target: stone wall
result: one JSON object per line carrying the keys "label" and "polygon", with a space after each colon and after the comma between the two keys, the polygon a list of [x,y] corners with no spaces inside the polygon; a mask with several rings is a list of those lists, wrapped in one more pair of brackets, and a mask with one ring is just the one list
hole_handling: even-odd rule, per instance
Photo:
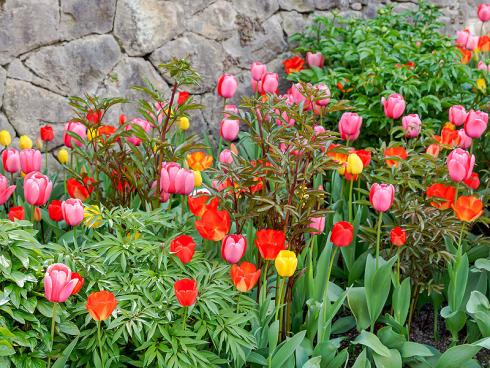
{"label": "stone wall", "polygon": [[[7,129],[16,135],[27,134],[36,138],[41,119],[56,122],[57,144],[61,144],[61,132],[64,122],[71,116],[66,96],[88,93],[104,96],[123,96],[134,99],[138,97],[136,92],[129,90],[130,86],[143,84],[146,79],[165,92],[169,89],[168,82],[156,67],[172,57],[188,57],[203,78],[202,84],[191,91],[207,109],[192,119],[191,124],[213,131],[219,122],[221,105],[214,93],[215,84],[219,75],[225,71],[237,75],[241,83],[239,94],[250,88],[246,70],[251,62],[257,60],[267,63],[270,70],[282,70],[281,62],[288,54],[288,37],[305,26],[316,15],[326,14],[337,8],[346,15],[372,17],[386,1],[359,0],[84,0],[0,0],[0,129]],[[476,17],[476,0],[432,0],[443,9],[444,21],[452,31]],[[400,0],[395,7],[400,10],[416,7],[412,1]],[[135,117],[134,104],[122,108],[129,117]]]}

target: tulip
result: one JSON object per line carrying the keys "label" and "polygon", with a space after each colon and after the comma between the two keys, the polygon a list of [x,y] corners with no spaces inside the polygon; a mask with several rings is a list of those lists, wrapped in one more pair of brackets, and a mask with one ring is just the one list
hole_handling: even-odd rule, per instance
{"label": "tulip", "polygon": [[475,111],[471,110],[468,114],[464,127],[465,132],[469,137],[474,138],[480,138],[486,129],[488,124],[488,114],[480,111]]}
{"label": "tulip", "polygon": [[84,218],[84,210],[83,203],[79,199],[71,198],[62,202],[61,207],[63,218],[68,226],[76,226],[80,224]]}
{"label": "tulip", "polygon": [[407,138],[413,138],[417,137],[420,133],[421,129],[421,125],[422,123],[418,115],[419,114],[411,114],[404,116],[402,119],[402,126],[404,131]]}
{"label": "tulip", "polygon": [[9,146],[11,144],[12,138],[10,134],[7,130],[4,130],[0,131],[0,145],[4,146],[5,147]]}
{"label": "tulip", "polygon": [[95,110],[89,109],[86,115],[86,117],[87,121],[93,125],[97,125],[101,122],[103,115],[103,110]]}
{"label": "tulip", "polygon": [[236,105],[231,104],[227,104],[224,108],[224,118],[227,118],[231,116],[229,115],[236,115],[240,112],[239,111]]}
{"label": "tulip", "polygon": [[469,30],[465,29],[465,30],[456,32],[457,36],[456,40],[456,44],[461,47],[465,47],[466,44],[470,35],[470,34]]}
{"label": "tulip", "polygon": [[188,195],[193,191],[195,184],[195,178],[194,174],[192,170],[185,169],[181,167],[178,163],[172,162],[168,163],[164,162],[162,165],[160,176],[160,190],[167,193]]}
{"label": "tulip", "polygon": [[177,121],[177,125],[179,129],[185,131],[189,129],[190,125],[189,119],[187,117],[183,116],[184,117],[180,117]]}
{"label": "tulip", "polygon": [[261,273],[260,269],[257,270],[256,266],[250,263],[243,261],[241,265],[233,264],[231,268],[230,273],[231,279],[237,290],[241,292],[246,292],[252,289],[256,284],[259,278]]}
{"label": "tulip", "polygon": [[306,101],[306,98],[303,93],[304,93],[303,86],[299,83],[297,83],[292,85],[290,89],[288,91],[288,100],[285,102],[289,102],[295,104],[300,104]]}
{"label": "tulip", "polygon": [[94,292],[89,295],[87,299],[86,308],[92,318],[96,321],[103,321],[109,318],[117,306],[117,301],[113,293],[103,290],[98,292]]}
{"label": "tulip", "polygon": [[220,128],[220,133],[222,138],[227,141],[233,141],[237,139],[239,131],[239,121],[234,119],[228,119],[226,118],[221,121]]}
{"label": "tulip", "polygon": [[203,181],[202,178],[201,171],[195,170],[193,170],[194,176],[194,185],[195,187],[199,187],[201,186]]}
{"label": "tulip", "polygon": [[231,224],[230,215],[228,211],[224,210],[220,211],[216,209],[211,209],[209,208],[204,211],[201,218],[195,221],[195,225],[196,229],[203,238],[214,241],[219,241],[223,240],[230,229]]}
{"label": "tulip", "polygon": [[254,81],[261,81],[264,76],[267,72],[267,66],[264,64],[260,62],[253,62],[250,68],[251,76]]}
{"label": "tulip", "polygon": [[319,125],[315,125],[313,128],[314,134],[317,135],[323,134],[327,131],[326,130],[323,126]]}
{"label": "tulip", "polygon": [[360,150],[356,150],[352,153],[354,153],[361,159],[363,167],[363,169],[369,166],[369,165],[371,161],[371,151],[370,151],[362,149]]}
{"label": "tulip", "polygon": [[362,117],[355,113],[347,112],[342,115],[340,120],[338,124],[338,128],[342,139],[346,140],[351,142],[357,139],[359,136],[362,123]]}
{"label": "tulip", "polygon": [[53,200],[48,206],[48,214],[51,220],[58,222],[62,220],[63,220],[63,216],[62,212],[61,207],[62,202],[59,200]]}
{"label": "tulip", "polygon": [[19,171],[21,166],[20,163],[20,157],[19,150],[18,152],[15,148],[11,148],[9,149],[5,149],[2,153],[2,159],[4,170],[11,173],[15,173]]}
{"label": "tulip", "polygon": [[58,151],[57,156],[58,159],[61,164],[65,164],[68,163],[69,159],[69,152],[65,149],[63,148]]}
{"label": "tulip", "polygon": [[398,247],[403,246],[406,242],[406,230],[398,226],[397,226],[390,231],[390,240],[393,245]]}
{"label": "tulip", "polygon": [[170,244],[170,252],[174,254],[179,258],[181,262],[185,264],[189,263],[192,259],[195,250],[196,244],[191,236],[185,235],[180,235],[172,240]]}
{"label": "tulip", "polygon": [[24,181],[24,195],[26,202],[32,205],[37,206],[41,206],[45,204],[48,200],[51,194],[52,188],[52,183],[48,177],[44,175],[39,172],[32,172],[25,176]]}
{"label": "tulip", "polygon": [[474,50],[478,48],[479,38],[479,36],[469,34],[465,47],[469,50]]}
{"label": "tulip", "polygon": [[81,289],[84,283],[84,279],[79,273],[73,272],[72,273],[71,278],[72,280],[76,279],[77,281],[77,282],[71,294],[72,295],[76,295]]}
{"label": "tulip", "polygon": [[480,181],[479,176],[476,172],[473,172],[469,178],[463,181],[465,184],[466,185],[473,190],[477,190],[480,185]]}
{"label": "tulip", "polygon": [[405,109],[405,101],[403,97],[399,94],[390,94],[386,100],[383,96],[381,100],[384,108],[384,112],[386,117],[392,119],[398,119],[403,113]]}
{"label": "tulip", "polygon": [[95,188],[93,184],[94,180],[86,176],[85,176],[82,183],[73,178],[68,179],[66,182],[66,186],[68,193],[71,198],[76,198],[84,201],[88,199]]}
{"label": "tulip", "polygon": [[[449,185],[439,184],[441,183],[433,184],[426,189],[426,194],[427,198],[435,198],[438,200],[430,202],[430,205],[441,210],[448,209],[454,201],[456,194],[456,188]],[[441,201],[442,198],[445,201]]]}
{"label": "tulip", "polygon": [[26,135],[22,135],[19,139],[19,148],[22,150],[27,149],[31,149],[33,145],[33,143],[31,139]]}
{"label": "tulip", "polygon": [[348,154],[346,170],[348,174],[357,175],[363,172],[363,163],[360,157],[355,153]]}
{"label": "tulip", "polygon": [[311,232],[309,232],[313,235],[318,235],[322,233],[323,233],[325,226],[325,217],[323,216],[321,217],[314,217],[310,218],[310,221],[309,228],[314,229],[316,230]]}
{"label": "tulip", "polygon": [[47,124],[48,125],[41,126],[40,129],[40,134],[41,140],[45,142],[49,142],[53,140],[54,138],[54,133],[53,129],[51,125]]}
{"label": "tulip", "polygon": [[227,262],[233,264],[238,263],[245,253],[247,245],[246,239],[243,235],[237,234],[233,234],[225,237],[222,241],[222,245],[221,250],[222,258]]}
{"label": "tulip", "polygon": [[218,80],[217,91],[219,95],[220,96],[226,99],[228,98],[232,98],[234,95],[237,89],[238,84],[237,80],[234,76],[227,74],[222,74]]}
{"label": "tulip", "polygon": [[[85,126],[81,123],[77,122],[67,122],[64,127],[64,133],[63,135],[64,145],[72,149],[74,145],[81,147],[83,144],[83,140],[87,138],[87,130]],[[68,132],[76,135],[74,139]]]}
{"label": "tulip", "polygon": [[39,207],[34,207],[33,216],[32,222],[40,222],[42,219],[41,211],[40,211]]}
{"label": "tulip", "polygon": [[474,221],[483,214],[483,205],[482,201],[477,198],[473,196],[460,196],[452,206],[452,207],[457,218],[461,221],[468,222],[472,222]]}
{"label": "tulip", "polygon": [[291,277],[294,273],[297,267],[298,260],[294,252],[287,250],[281,250],[276,257],[274,262],[276,270],[279,276],[284,277]]}
{"label": "tulip", "polygon": [[298,72],[302,70],[305,62],[300,56],[295,56],[283,61],[284,68],[286,74],[290,74],[296,72]]}
{"label": "tulip", "polygon": [[461,182],[471,177],[475,162],[475,156],[460,148],[456,148],[449,154],[446,161],[449,173],[449,175],[453,181],[457,182]]}
{"label": "tulip", "polygon": [[463,106],[459,105],[455,105],[449,108],[449,121],[455,125],[460,126],[464,124],[466,120],[468,114]]}
{"label": "tulip", "polygon": [[209,155],[202,151],[197,151],[191,153],[187,155],[186,160],[187,164],[192,170],[196,171],[203,171],[211,167],[213,163],[213,156]]}
{"label": "tulip", "polygon": [[71,294],[78,282],[78,279],[72,279],[72,273],[69,267],[60,263],[49,265],[45,274],[44,281],[45,297],[51,302],[65,302]]}
{"label": "tulip", "polygon": [[16,185],[13,185],[9,186],[8,179],[4,176],[0,174],[0,205],[2,205],[6,203],[9,199],[14,191],[15,191]]}
{"label": "tulip", "polygon": [[8,216],[9,220],[13,222],[15,219],[20,220],[24,220],[25,218],[25,211],[23,207],[24,206],[17,206],[15,207],[11,207],[9,211]]}
{"label": "tulip", "polygon": [[437,158],[440,152],[440,146],[437,144],[431,144],[427,147],[426,152],[426,153],[434,157],[435,158]]}
{"label": "tulip", "polygon": [[348,222],[344,221],[339,222],[335,223],[332,229],[330,237],[330,242],[337,247],[344,247],[350,245],[353,240],[354,229],[352,224]]}
{"label": "tulip", "polygon": [[281,250],[286,249],[285,242],[285,235],[283,231],[277,230],[267,229],[257,230],[256,237],[254,242],[262,257],[266,260],[274,260],[278,254]]}
{"label": "tulip", "polygon": [[262,93],[269,93],[273,94],[277,93],[278,86],[279,82],[279,77],[277,73],[266,73],[263,77],[261,81],[261,85]]}
{"label": "tulip", "polygon": [[458,146],[466,150],[467,149],[471,146],[472,142],[472,138],[467,135],[464,129],[459,129],[458,132],[458,134],[460,138],[460,142]]}
{"label": "tulip", "polygon": [[175,295],[178,301],[183,307],[187,307],[192,306],[195,302],[198,294],[197,285],[197,281],[190,279],[183,279],[175,282],[174,285],[174,289]]}
{"label": "tulip", "polygon": [[190,97],[190,93],[185,91],[180,91],[178,94],[177,104],[179,105],[179,106],[184,104],[188,99]]}
{"label": "tulip", "polygon": [[490,20],[490,4],[479,4],[477,12],[479,18],[482,22],[486,22]]}
{"label": "tulip", "polygon": [[[153,127],[153,125],[148,121],[144,119],[139,118],[135,118],[129,124],[125,126],[125,131],[129,131],[133,130],[133,126],[137,125],[143,129],[145,133],[149,133]],[[127,142],[136,146],[140,145],[142,141],[142,139],[138,137],[133,135],[133,136],[126,137]]]}
{"label": "tulip", "polygon": [[197,217],[201,217],[209,209],[213,210],[217,210],[219,202],[219,199],[215,197],[213,198],[209,195],[209,191],[204,190],[206,189],[202,189],[188,196],[188,206],[190,211]]}
{"label": "tulip", "polygon": [[228,149],[224,149],[220,154],[219,157],[219,161],[223,164],[231,164],[233,161],[233,155],[232,151]]}
{"label": "tulip", "polygon": [[487,71],[488,69],[487,65],[482,61],[480,60],[477,66],[478,71],[479,70],[482,70]]}
{"label": "tulip", "polygon": [[389,210],[393,204],[394,196],[395,189],[393,185],[389,184],[383,184],[375,183],[371,186],[370,193],[370,202],[372,206],[376,211],[381,212],[385,212]]}
{"label": "tulip", "polygon": [[331,92],[327,85],[323,83],[318,83],[320,84],[315,85],[315,89],[319,91],[321,94],[322,98],[319,100],[315,101],[316,104],[323,107],[323,106],[327,106],[330,101]]}
{"label": "tulip", "polygon": [[459,136],[458,132],[451,127],[447,127],[445,126],[442,130],[441,132],[441,136],[434,136],[435,139],[442,145],[446,146],[455,147],[459,145],[461,140],[460,136]]}
{"label": "tulip", "polygon": [[313,52],[307,52],[306,56],[306,60],[309,66],[311,67],[315,67],[322,68],[324,64],[324,58],[321,52],[311,53]]}
{"label": "tulip", "polygon": [[25,149],[20,152],[20,163],[22,171],[26,174],[37,171],[41,171],[41,165],[42,155],[39,150],[29,149]]}
{"label": "tulip", "polygon": [[[402,147],[390,147],[385,149],[384,154],[385,159],[386,157],[386,163],[390,168],[394,166],[395,168],[399,167],[400,161],[405,160],[408,156],[408,154],[406,150]],[[393,160],[389,158],[396,158],[396,160]]]}

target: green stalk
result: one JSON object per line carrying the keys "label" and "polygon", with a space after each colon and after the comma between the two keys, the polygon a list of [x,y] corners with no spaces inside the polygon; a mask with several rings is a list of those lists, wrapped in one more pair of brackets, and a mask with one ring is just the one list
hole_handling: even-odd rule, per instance
{"label": "green stalk", "polygon": [[182,325],[183,329],[186,330],[186,326],[187,314],[187,307],[184,307],[184,313]]}
{"label": "green stalk", "polygon": [[349,195],[349,222],[352,223],[352,215],[353,217],[352,211],[353,213],[352,209],[353,205],[352,200],[353,184],[354,180],[350,180]]}
{"label": "green stalk", "polygon": [[400,284],[400,252],[401,254],[400,247],[397,251],[397,277],[398,287]]}
{"label": "green stalk", "polygon": [[51,354],[53,350],[54,340],[55,333],[56,315],[56,309],[57,303],[53,302],[52,312],[51,331],[51,344],[50,353],[48,357],[48,363],[47,367],[50,368],[51,366]]}
{"label": "green stalk", "polygon": [[98,332],[97,330],[98,338],[99,351],[101,363],[102,368],[104,368],[103,350],[101,340],[101,321],[99,321],[97,322],[97,326]]}
{"label": "green stalk", "polygon": [[279,286],[278,295],[276,295],[276,303],[275,320],[277,320],[281,303],[282,303],[283,295],[282,296],[286,278],[281,278],[279,282]]}
{"label": "green stalk", "polygon": [[[326,285],[324,290],[323,301],[322,300],[323,308],[323,314],[322,318],[324,323],[324,325],[327,319],[327,304],[329,304],[328,292],[329,286],[329,281],[331,276],[331,272],[333,267],[333,264],[337,250],[337,246],[333,246],[333,248],[329,264],[329,267],[327,272],[327,276]],[[323,336],[321,336],[320,340],[323,340]]]}
{"label": "green stalk", "polygon": [[460,232],[458,244],[458,248],[457,253],[458,257],[462,256],[462,239],[465,227],[465,222],[462,222],[462,224]]}
{"label": "green stalk", "polygon": [[376,270],[378,270],[379,264],[379,255],[380,241],[381,233],[382,215],[384,213],[380,212],[379,211],[378,220],[377,231],[376,250]]}

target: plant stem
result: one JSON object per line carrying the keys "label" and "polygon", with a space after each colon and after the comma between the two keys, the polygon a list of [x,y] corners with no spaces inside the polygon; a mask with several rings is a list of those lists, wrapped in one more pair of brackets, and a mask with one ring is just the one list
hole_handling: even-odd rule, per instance
{"label": "plant stem", "polygon": [[99,321],[97,322],[97,326],[98,332],[97,330],[98,338],[99,351],[101,363],[102,368],[104,368],[103,350],[102,346],[101,337],[101,321]]}
{"label": "plant stem", "polygon": [[183,329],[186,330],[186,326],[187,312],[187,307],[184,307],[183,323],[182,324]]}
{"label": "plant stem", "polygon": [[352,207],[353,205],[352,200],[353,184],[354,180],[350,180],[349,195],[349,222],[352,223],[352,218],[353,214]]}
{"label": "plant stem", "polygon": [[279,287],[278,294],[276,294],[276,305],[275,320],[277,320],[281,303],[282,303],[282,297],[285,281],[286,280],[285,278],[281,278],[279,282]]}
{"label": "plant stem", "polygon": [[[327,272],[327,278],[325,287],[324,292],[322,304],[323,306],[323,314],[322,319],[324,324],[325,323],[327,319],[327,304],[329,304],[328,292],[329,286],[329,281],[331,276],[331,272],[333,267],[333,264],[337,250],[337,246],[333,246],[332,254],[331,254],[328,271]],[[320,341],[324,340],[323,339],[323,336],[319,337]],[[323,330],[318,332],[323,334]]]}
{"label": "plant stem", "polygon": [[264,294],[266,297],[267,293],[267,275],[269,263],[266,259],[264,267],[264,271],[263,278],[262,287],[264,291]]}
{"label": "plant stem", "polygon": [[397,279],[398,287],[400,284],[400,252],[401,254],[400,247],[397,251]]}
{"label": "plant stem", "polygon": [[462,224],[459,237],[458,246],[457,255],[460,256],[462,255],[462,239],[465,227],[465,222],[462,222]]}
{"label": "plant stem", "polygon": [[378,218],[377,231],[376,250],[376,270],[378,270],[379,264],[379,253],[380,243],[381,233],[382,215],[384,213],[380,212],[379,213]]}
{"label": "plant stem", "polygon": [[48,145],[46,141],[45,150],[45,173],[47,176],[48,170]]}
{"label": "plant stem", "polygon": [[51,366],[51,354],[53,350],[54,340],[55,331],[56,315],[56,309],[57,303],[53,303],[52,312],[51,332],[51,346],[50,353],[48,357],[48,363],[47,367],[50,368]]}

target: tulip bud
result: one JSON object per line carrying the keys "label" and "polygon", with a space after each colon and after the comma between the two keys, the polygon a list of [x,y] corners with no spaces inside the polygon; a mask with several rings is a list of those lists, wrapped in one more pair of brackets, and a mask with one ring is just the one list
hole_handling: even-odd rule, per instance
{"label": "tulip bud", "polygon": [[456,182],[461,182],[470,178],[473,171],[474,166],[475,162],[475,156],[464,150],[460,148],[456,148],[449,154],[446,161],[450,178]]}
{"label": "tulip bud", "polygon": [[313,229],[315,229],[316,230],[310,233],[313,235],[317,235],[321,234],[324,230],[325,226],[325,217],[323,216],[321,217],[314,217],[310,218],[310,222],[309,227]]}
{"label": "tulip bud", "polygon": [[187,117],[183,116],[184,117],[180,117],[177,121],[178,128],[184,131],[189,129],[190,125],[189,119]]}
{"label": "tulip bud", "polygon": [[484,112],[480,111],[474,111],[472,110],[468,113],[464,127],[465,132],[469,137],[474,138],[480,138],[485,131],[487,127],[488,123],[488,114]]}
{"label": "tulip bud", "polygon": [[343,140],[354,141],[359,137],[362,123],[362,117],[355,113],[347,112],[342,115],[340,120],[338,126],[339,131]]}
{"label": "tulip bud", "polygon": [[237,234],[233,234],[225,237],[222,241],[222,245],[221,250],[222,258],[227,262],[233,264],[238,263],[245,253],[247,245],[245,237],[241,235]]}
{"label": "tulip bud", "polygon": [[239,131],[239,122],[238,120],[230,119],[226,119],[226,118],[221,121],[220,133],[223,139],[227,141],[233,141],[237,139]]}
{"label": "tulip bud", "polygon": [[5,147],[9,146],[11,144],[12,138],[10,134],[7,130],[4,130],[0,131],[0,145],[4,146]]}
{"label": "tulip bud", "polygon": [[477,12],[477,14],[479,18],[482,22],[486,22],[490,20],[490,4],[488,3],[484,4],[479,4]]}
{"label": "tulip bud", "polygon": [[65,164],[69,162],[69,153],[67,149],[62,148],[58,151],[57,156],[57,157],[59,161],[61,164]]}
{"label": "tulip bud", "polygon": [[261,81],[263,77],[267,72],[267,68],[265,64],[263,64],[260,62],[253,62],[251,66],[250,70],[252,78],[255,81]]}
{"label": "tulip bud", "polygon": [[284,277],[291,277],[294,273],[297,267],[298,260],[294,252],[287,250],[281,250],[276,257],[274,262],[276,270],[279,276]]}
{"label": "tulip bud", "polygon": [[404,131],[407,138],[413,138],[417,137],[420,133],[421,129],[421,125],[422,123],[418,115],[419,114],[411,114],[404,116],[402,119],[402,126]]}
{"label": "tulip bud", "polygon": [[330,240],[334,246],[340,247],[344,247],[349,245],[353,242],[354,229],[352,224],[345,221],[341,221],[334,224],[331,231]]}
{"label": "tulip bud", "polygon": [[233,156],[232,151],[228,149],[225,149],[220,153],[219,157],[219,161],[224,164],[231,164],[233,161]]}
{"label": "tulip bud", "polygon": [[348,154],[347,165],[346,169],[349,174],[356,175],[362,173],[363,169],[363,163],[361,159],[356,153]]}
{"label": "tulip bud", "polygon": [[321,52],[311,53],[313,52],[307,52],[306,56],[306,60],[309,66],[311,67],[315,67],[322,68],[324,64],[324,58]]}
{"label": "tulip bud", "polygon": [[201,172],[198,170],[194,170],[194,183],[195,187],[197,187],[201,186],[203,181],[202,178]]}
{"label": "tulip bud", "polygon": [[405,109],[405,101],[403,97],[399,94],[391,94],[386,100],[383,96],[381,100],[384,108],[384,112],[386,117],[392,119],[398,119],[403,113]]}
{"label": "tulip bud", "polygon": [[33,143],[31,139],[27,136],[26,135],[22,135],[19,139],[19,148],[23,150],[24,149],[31,149],[33,145]]}
{"label": "tulip bud", "polygon": [[261,88],[263,93],[273,93],[273,94],[277,92],[279,82],[279,78],[277,73],[266,73],[263,77],[261,81]]}
{"label": "tulip bud", "polygon": [[36,222],[40,222],[42,218],[41,212],[39,208],[39,207],[36,206],[34,209],[34,215],[33,220]]}
{"label": "tulip bud", "polygon": [[370,193],[370,201],[372,206],[376,211],[380,212],[384,212],[388,211],[391,207],[393,203],[395,189],[393,185],[389,184],[381,184],[375,183],[371,186]]}
{"label": "tulip bud", "polygon": [[220,96],[226,99],[228,98],[232,98],[234,95],[237,89],[238,83],[235,77],[231,75],[227,74],[223,74],[218,80],[217,91],[219,95]]}
{"label": "tulip bud", "polygon": [[460,126],[464,124],[468,115],[464,107],[460,105],[455,105],[450,107],[449,112],[449,121],[455,125]]}

